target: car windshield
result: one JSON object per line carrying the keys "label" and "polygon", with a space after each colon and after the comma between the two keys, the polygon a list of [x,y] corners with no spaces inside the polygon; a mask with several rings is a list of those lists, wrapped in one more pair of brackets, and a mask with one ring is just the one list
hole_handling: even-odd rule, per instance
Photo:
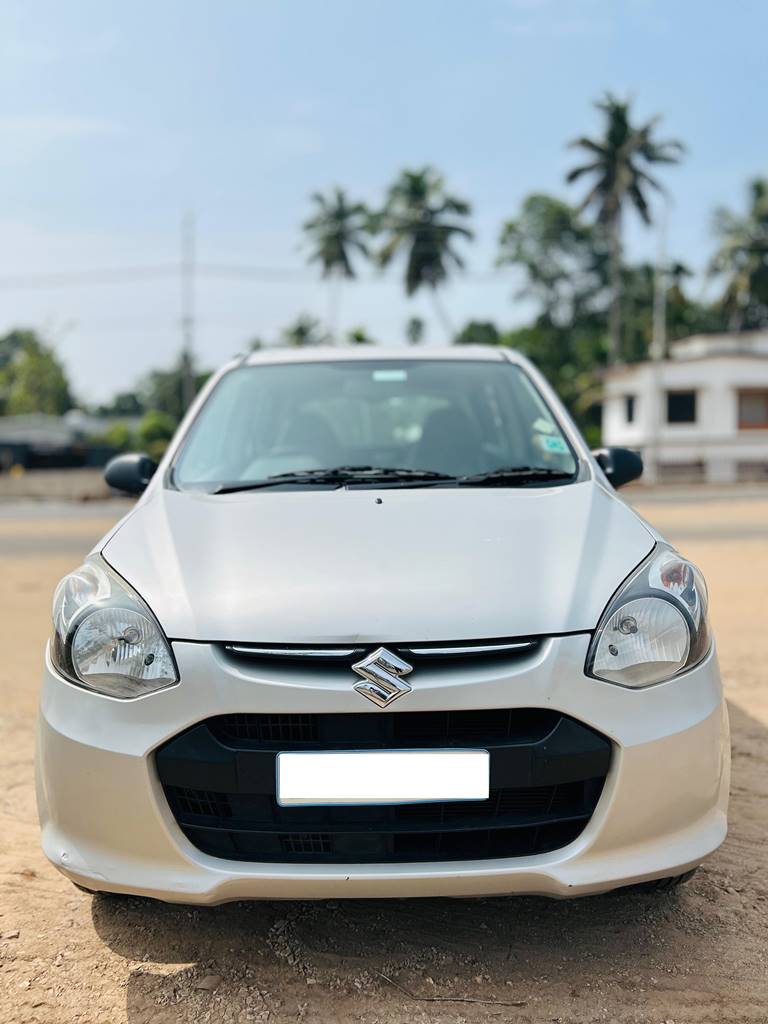
{"label": "car windshield", "polygon": [[508,361],[432,360],[371,360],[244,365],[225,374],[204,404],[176,458],[171,479],[180,489],[237,490],[267,482],[294,486],[341,485],[358,478],[372,485],[378,478],[416,485],[418,480],[448,483],[471,477],[503,485],[508,476],[518,484],[570,477],[577,471],[576,458],[546,403],[522,368]]}

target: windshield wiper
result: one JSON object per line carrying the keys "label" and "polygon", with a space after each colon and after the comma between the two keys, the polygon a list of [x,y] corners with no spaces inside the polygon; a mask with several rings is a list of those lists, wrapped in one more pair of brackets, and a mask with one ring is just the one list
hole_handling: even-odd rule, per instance
{"label": "windshield wiper", "polygon": [[511,467],[502,467],[491,471],[460,477],[457,481],[458,486],[524,486],[529,483],[546,482],[573,478],[574,473],[544,467],[515,466]]}
{"label": "windshield wiper", "polygon": [[276,474],[261,480],[226,483],[219,484],[211,493],[216,494],[225,494],[293,484],[322,485],[331,485],[342,486],[347,483],[389,483],[427,483],[445,481],[455,481],[455,477],[435,471],[395,467],[381,467],[365,465],[352,465],[321,469],[310,469]]}
{"label": "windshield wiper", "polygon": [[441,483],[450,483],[460,486],[523,486],[534,483],[573,479],[574,473],[543,467],[520,466],[502,467],[491,471],[458,477],[432,470],[424,470],[402,467],[383,467],[364,465],[351,465],[328,468],[309,469],[276,474],[260,480],[228,482],[218,485],[210,493],[217,495],[241,492],[289,485],[330,486],[341,487],[347,484],[390,484],[401,487],[434,485]]}

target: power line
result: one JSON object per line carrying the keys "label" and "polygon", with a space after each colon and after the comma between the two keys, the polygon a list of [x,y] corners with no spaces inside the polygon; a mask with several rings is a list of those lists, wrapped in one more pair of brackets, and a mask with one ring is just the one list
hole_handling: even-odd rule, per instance
{"label": "power line", "polygon": [[18,289],[64,287],[71,286],[130,283],[147,280],[171,277],[177,275],[179,271],[178,263],[163,265],[87,270],[81,271],[47,272],[22,275],[0,275],[0,288]]}
{"label": "power line", "polygon": [[185,410],[191,405],[195,392],[193,366],[195,331],[195,297],[196,255],[195,220],[194,213],[189,212],[182,218],[181,231],[181,258],[180,269],[182,348],[182,403]]}
{"label": "power line", "polygon": [[[127,284],[178,277],[183,268],[178,262],[162,265],[34,273],[19,275],[0,275],[0,290],[49,289],[53,288]],[[264,283],[311,284],[324,284],[323,280],[310,271],[302,268],[285,268],[230,264],[202,263],[196,265],[195,277],[225,280],[248,279]],[[468,272],[455,277],[452,283],[496,283],[505,279],[508,275],[504,270],[495,270]],[[357,283],[363,285],[378,284],[396,286],[400,283],[393,278],[375,274],[356,278]]]}
{"label": "power line", "polygon": [[236,279],[240,278],[259,280],[267,283],[278,282],[295,283],[322,283],[322,279],[318,278],[316,274],[304,268],[272,268],[261,266],[234,264],[201,263],[197,266],[201,275],[212,278]]}
{"label": "power line", "polygon": [[[107,332],[118,331],[179,330],[179,316],[170,311],[167,315],[161,315],[145,317],[95,317],[71,317],[64,326],[68,330],[77,329],[92,332],[102,331]],[[195,313],[195,331],[216,329],[253,330],[263,314],[258,309],[251,313],[240,313],[232,315],[214,313]]]}
{"label": "power line", "polygon": [[[197,266],[201,274],[210,277],[233,278],[251,278],[269,282],[306,282],[322,284],[327,283],[327,279],[319,278],[316,274],[304,268],[271,268],[260,266],[233,264],[202,263]],[[468,280],[476,283],[498,281],[507,277],[507,271],[495,268],[487,271],[472,271],[459,274],[453,281],[457,282]],[[370,284],[385,284],[396,285],[400,283],[392,277],[386,277],[382,273],[355,277],[351,283]]]}

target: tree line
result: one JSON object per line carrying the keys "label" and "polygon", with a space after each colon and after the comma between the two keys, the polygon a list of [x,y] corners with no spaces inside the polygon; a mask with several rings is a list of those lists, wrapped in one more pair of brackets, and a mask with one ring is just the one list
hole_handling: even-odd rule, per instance
{"label": "tree line", "polygon": [[[16,328],[0,338],[0,416],[22,416],[36,414],[59,416],[76,407],[84,408],[75,398],[65,371],[52,347],[44,342],[34,330]],[[96,416],[115,417],[118,421],[108,426],[104,433],[93,436],[90,440],[108,445],[116,450],[128,450],[137,447],[159,456],[167,445],[183,413],[182,394],[182,376],[183,366],[180,362],[167,370],[153,370],[140,381],[134,391],[118,394],[106,405],[89,407],[85,410]],[[195,386],[198,390],[207,378],[208,372],[196,376]],[[133,420],[135,425],[131,428],[124,420]]]}
{"label": "tree line", "polygon": [[[539,364],[580,419],[596,397],[596,370],[605,365],[648,358],[652,340],[655,275],[660,271],[666,306],[666,337],[670,340],[696,332],[750,330],[768,326],[768,178],[749,182],[746,212],[718,209],[713,216],[714,250],[706,272],[720,283],[716,300],[706,303],[691,298],[685,286],[692,273],[679,261],[656,268],[648,263],[630,264],[625,260],[623,235],[627,216],[633,210],[648,227],[654,220],[653,196],[666,195],[657,170],[680,162],[687,151],[680,140],[659,138],[660,117],[636,124],[629,102],[608,93],[595,104],[603,123],[599,136],[580,136],[568,144],[583,157],[566,175],[564,185],[586,186],[576,202],[539,192],[526,197],[516,215],[501,225],[496,266],[518,269],[524,283],[513,297],[532,300],[536,311],[529,325],[506,331],[491,322],[474,321],[455,332],[440,301],[441,289],[466,266],[462,247],[473,238],[470,201],[449,192],[441,175],[431,167],[403,171],[387,191],[381,207],[372,209],[338,188],[311,196],[313,212],[303,225],[309,261],[319,265],[333,296],[326,335],[335,336],[341,283],[355,278],[364,263],[384,270],[401,254],[405,295],[423,291],[430,295],[449,341],[507,344],[521,349]],[[316,342],[322,332],[316,321],[313,332],[303,331]],[[415,342],[424,329],[417,320]]]}
{"label": "tree line", "polygon": [[[648,227],[653,221],[651,195],[667,191],[652,171],[657,166],[677,164],[685,157],[685,145],[677,139],[658,139],[659,116],[640,124],[633,123],[630,104],[609,93],[595,104],[602,118],[602,133],[595,138],[580,136],[568,144],[582,153],[586,161],[573,167],[564,177],[567,185],[586,181],[586,191],[575,205],[546,194],[534,194],[525,199],[517,216],[504,223],[500,232],[497,266],[517,266],[524,272],[527,282],[522,295],[539,299],[542,315],[561,319],[563,299],[605,313],[606,361],[638,358],[632,341],[631,308],[642,292],[642,280],[632,280],[633,270],[646,277],[648,268],[627,266],[624,259],[623,231],[627,213],[632,209]],[[431,294],[450,341],[456,333],[438,302],[440,289],[466,266],[455,244],[473,239],[470,202],[447,191],[443,177],[432,167],[403,171],[387,190],[380,209],[350,199],[342,187],[312,194],[313,213],[301,226],[309,244],[308,261],[319,264],[323,276],[336,286],[357,276],[362,261],[383,270],[401,253],[404,257],[404,288],[408,297],[423,289]],[[716,249],[708,265],[708,274],[724,282],[720,296],[711,306],[710,322],[734,332],[768,325],[768,179],[759,178],[749,183],[748,209],[743,216],[723,208],[716,210],[712,223]],[[679,289],[689,271],[678,262],[662,268],[669,288]],[[330,316],[328,330],[333,336],[336,317]]]}

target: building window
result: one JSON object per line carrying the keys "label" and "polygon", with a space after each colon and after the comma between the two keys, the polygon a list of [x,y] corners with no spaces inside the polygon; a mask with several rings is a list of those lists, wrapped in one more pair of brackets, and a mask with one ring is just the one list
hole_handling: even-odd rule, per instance
{"label": "building window", "polygon": [[738,482],[768,482],[768,462],[750,461],[738,461],[736,464],[736,478]]}
{"label": "building window", "polygon": [[768,389],[745,389],[738,392],[738,423],[739,429],[768,429]]}
{"label": "building window", "polygon": [[625,422],[629,424],[634,423],[635,419],[636,405],[636,396],[632,395],[624,395]]}
{"label": "building window", "polygon": [[698,460],[693,462],[671,463],[660,462],[657,466],[657,475],[659,482],[679,484],[688,483],[698,483],[706,481],[706,467],[703,461]]}
{"label": "building window", "polygon": [[667,391],[667,423],[673,424],[696,423],[696,417],[697,393],[691,389],[684,391]]}

